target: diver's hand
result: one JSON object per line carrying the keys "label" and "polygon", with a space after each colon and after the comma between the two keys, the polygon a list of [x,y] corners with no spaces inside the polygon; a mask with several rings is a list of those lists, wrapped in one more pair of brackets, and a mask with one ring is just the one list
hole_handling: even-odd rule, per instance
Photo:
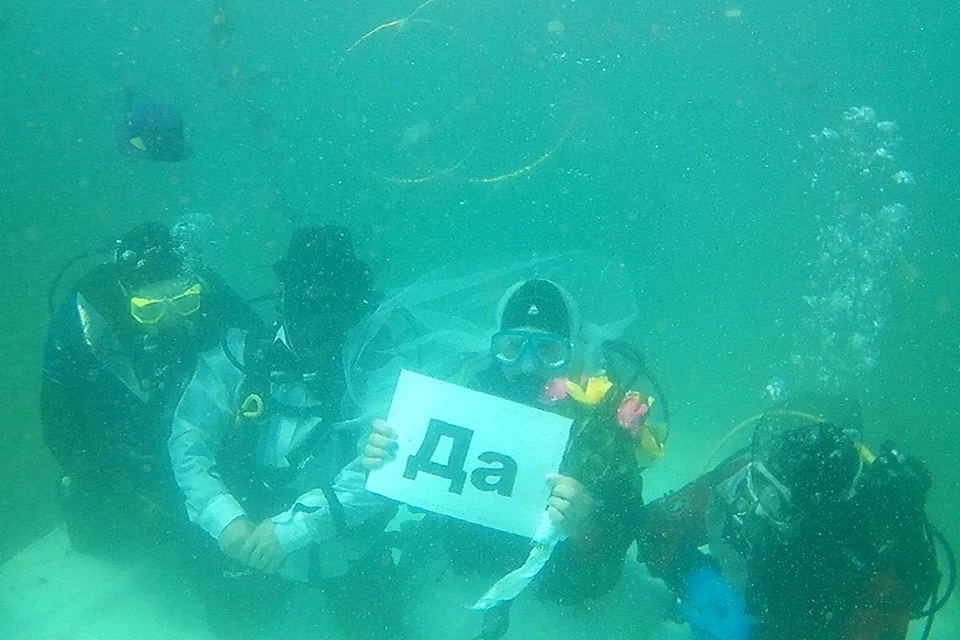
{"label": "diver's hand", "polygon": [[219,536],[218,541],[221,551],[229,557],[238,560],[242,560],[241,549],[255,529],[254,523],[248,518],[244,516],[240,516],[231,521],[223,530]]}
{"label": "diver's hand", "polygon": [[286,555],[280,545],[275,533],[275,524],[270,520],[266,520],[257,525],[240,549],[240,559],[249,566],[258,570],[271,573],[278,571],[286,559]]}
{"label": "diver's hand", "polygon": [[581,536],[585,533],[592,521],[595,507],[595,501],[588,491],[576,480],[570,477],[557,474],[550,474],[546,479],[553,489],[548,503],[548,514],[555,525],[570,538],[576,538]]}
{"label": "diver's hand", "polygon": [[380,469],[388,462],[394,459],[398,444],[396,432],[383,420],[375,420],[372,424],[372,430],[368,437],[364,448],[361,462],[363,467],[369,471]]}
{"label": "diver's hand", "polygon": [[753,624],[746,610],[746,604],[742,598],[714,567],[702,567],[694,570],[686,579],[678,608],[680,613],[690,626],[696,640],[750,640]]}

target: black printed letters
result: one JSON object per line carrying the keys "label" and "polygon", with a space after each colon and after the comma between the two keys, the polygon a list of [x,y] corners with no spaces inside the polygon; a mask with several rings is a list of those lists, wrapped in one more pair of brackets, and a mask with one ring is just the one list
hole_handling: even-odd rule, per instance
{"label": "black printed letters", "polygon": [[[495,452],[484,452],[477,457],[480,461],[490,464],[499,463],[500,467],[481,467],[474,470],[471,475],[471,484],[481,491],[494,491],[503,496],[509,497],[513,489],[517,474],[517,463],[511,457]],[[490,481],[492,477],[496,481]]]}
{"label": "black printed letters", "polygon": [[[403,478],[415,480],[419,471],[451,480],[450,492],[461,494],[466,480],[465,464],[473,434],[471,430],[438,420],[431,419],[423,441],[417,453],[408,458]],[[452,439],[452,449],[446,464],[432,461],[440,441],[444,437]]]}
{"label": "black printed letters", "polygon": [[[473,436],[472,430],[439,420],[433,419],[429,424],[423,441],[419,449],[415,454],[408,457],[403,477],[410,480],[416,480],[418,472],[422,472],[450,480],[449,492],[462,495],[467,477],[466,468],[467,459]],[[495,492],[502,496],[509,497],[512,493],[517,475],[517,464],[514,459],[504,454],[492,451],[480,453],[477,458],[480,462],[495,466],[477,467],[470,474],[471,485],[481,492]],[[442,438],[450,438],[451,446],[448,458],[444,463],[433,460]]]}

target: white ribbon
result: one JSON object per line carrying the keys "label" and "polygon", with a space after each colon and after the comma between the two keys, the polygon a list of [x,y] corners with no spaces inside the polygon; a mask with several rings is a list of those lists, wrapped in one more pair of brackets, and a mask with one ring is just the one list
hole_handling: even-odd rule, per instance
{"label": "white ribbon", "polygon": [[525,562],[522,566],[504,576],[488,589],[470,609],[478,611],[485,611],[494,607],[505,601],[512,601],[522,592],[539,573],[550,558],[557,544],[567,537],[554,526],[545,510],[532,541],[534,546]]}

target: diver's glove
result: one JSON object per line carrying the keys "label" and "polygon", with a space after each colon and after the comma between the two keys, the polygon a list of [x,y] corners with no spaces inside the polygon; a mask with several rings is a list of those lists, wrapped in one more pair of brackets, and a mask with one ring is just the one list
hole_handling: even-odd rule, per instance
{"label": "diver's glove", "polygon": [[678,607],[679,612],[689,624],[697,640],[749,640],[753,623],[746,611],[746,604],[743,599],[720,574],[716,568],[707,566],[696,569],[687,577]]}

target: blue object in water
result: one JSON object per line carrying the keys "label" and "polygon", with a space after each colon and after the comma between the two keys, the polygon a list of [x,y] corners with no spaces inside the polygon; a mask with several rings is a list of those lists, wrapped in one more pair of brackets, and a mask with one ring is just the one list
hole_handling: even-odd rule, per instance
{"label": "blue object in water", "polygon": [[173,107],[159,102],[131,102],[125,120],[118,129],[116,142],[119,150],[125,154],[138,158],[170,162],[178,162],[189,158],[192,152],[185,139],[182,115]]}
{"label": "blue object in water", "polygon": [[721,575],[715,567],[701,567],[688,576],[678,608],[680,613],[689,624],[696,640],[747,640],[751,638],[753,624],[746,610],[746,604],[743,599]]}

